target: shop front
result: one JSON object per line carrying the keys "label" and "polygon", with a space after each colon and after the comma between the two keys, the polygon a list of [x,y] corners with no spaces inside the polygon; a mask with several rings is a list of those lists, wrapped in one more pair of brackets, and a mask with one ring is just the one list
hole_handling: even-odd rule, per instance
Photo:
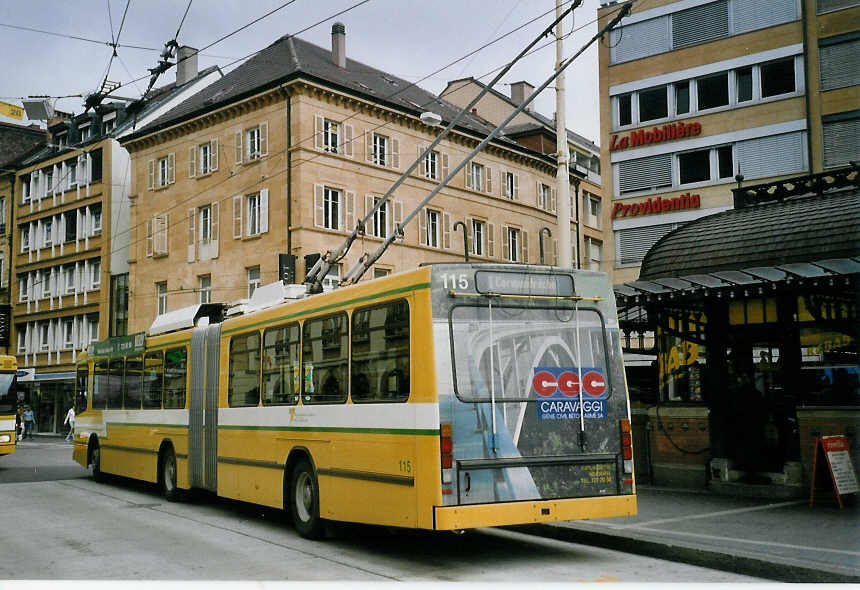
{"label": "shop front", "polygon": [[19,404],[28,405],[33,410],[35,418],[35,424],[34,433],[65,433],[68,427],[64,425],[65,416],[74,399],[74,372],[51,372],[39,373],[32,369],[23,369],[19,371],[18,388],[18,394]]}
{"label": "shop front", "polygon": [[857,428],[860,421],[860,391],[858,297],[860,290],[860,192],[857,167],[734,190],[735,209],[695,220],[666,235],[650,249],[643,262],[638,281],[615,286],[620,309],[639,309],[652,334],[657,367],[656,400],[643,403],[644,449],[639,449],[637,470],[655,485],[706,487],[716,491],[778,497],[808,495],[815,437],[825,435],[846,435],[856,464],[859,450]]}

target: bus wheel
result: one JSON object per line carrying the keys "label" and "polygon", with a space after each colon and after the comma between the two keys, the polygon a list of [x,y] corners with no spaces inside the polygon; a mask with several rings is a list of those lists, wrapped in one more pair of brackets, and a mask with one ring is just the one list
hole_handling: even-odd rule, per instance
{"label": "bus wheel", "polygon": [[173,502],[179,500],[179,491],[176,482],[176,477],[177,471],[175,454],[172,449],[168,449],[162,454],[161,465],[161,485],[163,494],[167,500]]}
{"label": "bus wheel", "polygon": [[100,447],[97,441],[95,441],[91,450],[90,458],[90,462],[92,466],[92,473],[93,479],[97,482],[105,482],[105,476],[100,467]]}
{"label": "bus wheel", "polygon": [[311,539],[318,539],[322,537],[324,530],[323,522],[320,517],[319,504],[319,491],[318,484],[311,465],[307,460],[303,459],[296,464],[291,477],[291,495],[290,510],[295,529],[303,537]]}

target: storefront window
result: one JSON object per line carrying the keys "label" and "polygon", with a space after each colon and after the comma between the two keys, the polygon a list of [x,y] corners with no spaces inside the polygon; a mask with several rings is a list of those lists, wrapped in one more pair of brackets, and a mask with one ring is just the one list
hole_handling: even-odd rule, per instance
{"label": "storefront window", "polygon": [[704,332],[706,325],[706,318],[704,312],[692,311],[672,312],[662,317],[658,332],[659,345],[658,370],[660,389],[660,399],[664,401],[685,402],[703,402],[702,389],[703,372],[706,366],[706,347],[704,343]]}

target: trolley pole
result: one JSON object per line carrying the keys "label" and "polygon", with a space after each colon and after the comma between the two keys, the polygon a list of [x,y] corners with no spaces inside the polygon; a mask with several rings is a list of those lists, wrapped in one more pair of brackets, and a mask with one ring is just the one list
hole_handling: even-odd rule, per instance
{"label": "trolley pole", "polygon": [[[556,79],[556,115],[557,199],[559,253],[558,266],[565,269],[572,268],[571,226],[571,216],[569,174],[569,148],[567,138],[565,107],[565,74],[562,64],[564,60],[563,53],[563,23],[560,18],[556,24],[555,34],[556,38],[556,61],[555,68],[558,73]],[[561,16],[562,6],[562,0],[556,0],[556,13],[557,17]],[[582,2],[574,2],[574,8]]]}

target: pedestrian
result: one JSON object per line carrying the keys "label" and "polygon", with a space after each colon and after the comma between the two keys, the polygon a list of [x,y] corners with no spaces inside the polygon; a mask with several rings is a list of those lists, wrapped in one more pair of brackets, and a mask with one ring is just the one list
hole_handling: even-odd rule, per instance
{"label": "pedestrian", "polygon": [[23,419],[23,408],[19,407],[16,414],[16,437],[18,441],[21,441],[23,437],[24,420]]}
{"label": "pedestrian", "polygon": [[34,414],[30,406],[26,406],[23,416],[24,417],[25,425],[24,438],[30,438],[32,441],[33,435],[33,431],[35,420]]}
{"label": "pedestrian", "polygon": [[69,431],[65,439],[67,442],[71,439],[73,440],[74,436],[76,415],[75,416],[74,404],[69,409],[66,416],[64,423],[69,425]]}

